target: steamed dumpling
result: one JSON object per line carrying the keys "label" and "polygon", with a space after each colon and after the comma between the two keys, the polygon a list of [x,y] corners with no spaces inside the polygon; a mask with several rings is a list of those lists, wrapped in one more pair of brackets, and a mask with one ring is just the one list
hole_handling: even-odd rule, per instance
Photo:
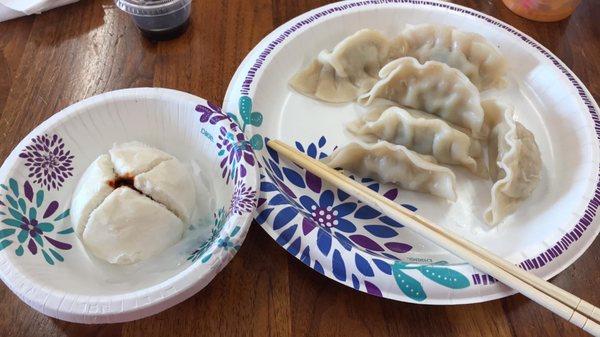
{"label": "steamed dumpling", "polygon": [[463,166],[472,172],[484,177],[487,176],[487,170],[483,161],[481,144],[464,133],[452,127],[442,120],[434,118],[424,113],[414,110],[409,111],[397,106],[380,105],[346,125],[346,129],[366,142],[374,142],[378,140],[384,140],[394,144],[402,145],[421,154],[431,155],[440,163]]}
{"label": "steamed dumpling", "polygon": [[389,39],[380,32],[370,29],[362,29],[338,43],[331,52],[324,50],[305,68],[295,74],[289,82],[293,88],[303,94],[329,102],[349,102],[371,89],[377,79],[377,73],[385,64],[394,59],[407,56],[416,58],[420,62],[437,61],[459,70],[480,90],[503,86],[508,64],[505,58],[494,45],[478,34],[461,31],[450,26],[430,24],[415,25],[408,25],[394,39]]}
{"label": "steamed dumpling", "polygon": [[400,105],[437,115],[449,122],[469,130],[474,138],[485,139],[488,132],[485,122],[484,112],[481,106],[479,92],[466,76],[459,71],[439,62],[431,61],[421,64],[413,57],[403,57],[389,63],[379,71],[380,80],[374,86],[369,93],[361,96],[358,100],[362,105],[370,105],[377,99],[382,98],[392,101]]}
{"label": "steamed dumpling", "polygon": [[331,52],[325,50],[320,53],[317,59],[312,61],[309,66],[295,74],[289,82],[294,89],[306,95],[315,97],[328,102],[347,102],[355,100],[358,96],[368,91],[377,80],[377,73],[387,61],[389,42],[387,38],[379,32],[371,29],[363,29],[341,41]]}
{"label": "steamed dumpling", "polygon": [[183,164],[178,159],[170,159],[159,164],[150,171],[137,175],[134,180],[134,186],[144,194],[166,206],[170,210],[187,223],[191,221],[192,212],[195,202],[195,189],[189,184],[193,184],[193,180],[190,174]]}
{"label": "steamed dumpling", "polygon": [[434,158],[420,155],[401,145],[396,145],[382,141],[375,144],[364,144],[353,142],[343,147],[337,149],[329,156],[322,160],[330,167],[344,169],[363,177],[368,177],[386,183],[393,183],[404,189],[427,193],[454,201],[456,197],[455,186],[455,176],[451,170],[436,164]]}
{"label": "steamed dumpling", "polygon": [[164,206],[132,189],[127,187],[120,187],[112,192],[101,205],[92,212],[83,235],[83,241],[86,247],[97,257],[114,264],[130,264],[154,256],[177,242],[181,239],[185,226],[181,220]]}
{"label": "steamed dumpling", "polygon": [[102,201],[115,189],[106,182],[113,180],[116,176],[109,155],[105,154],[98,157],[86,170],[80,179],[73,195],[73,199],[70,210],[71,218],[76,233],[80,236],[82,235],[91,212],[99,206]]}
{"label": "steamed dumpling", "polygon": [[74,194],[71,206],[72,222],[78,237],[89,251],[97,257],[110,263],[121,264],[134,263],[157,254],[181,239],[182,233],[193,220],[196,192],[194,180],[185,166],[177,159],[159,150],[138,142],[132,142],[114,146],[110,153],[101,155],[88,167],[79,182]]}
{"label": "steamed dumpling", "polygon": [[459,70],[466,75],[473,84],[480,90],[502,86],[507,68],[507,63],[505,58],[496,47],[479,34],[461,31],[450,26],[431,24],[422,24],[417,26],[408,25],[392,43],[390,54],[394,57],[410,56],[416,58],[419,62],[436,61],[444,63]]}
{"label": "steamed dumpling", "polygon": [[173,158],[171,155],[142,143],[134,141],[113,146],[113,147],[109,152],[111,159],[114,165],[115,171],[119,176],[132,176],[148,171],[160,163]]}
{"label": "steamed dumpling", "polygon": [[513,109],[494,100],[482,102],[492,129],[490,136],[488,148],[490,175],[495,182],[492,187],[492,199],[490,207],[485,211],[484,218],[490,224],[494,226],[516,210],[518,203],[528,197],[538,185],[540,179],[541,165],[541,155],[533,134],[521,124],[514,121]]}

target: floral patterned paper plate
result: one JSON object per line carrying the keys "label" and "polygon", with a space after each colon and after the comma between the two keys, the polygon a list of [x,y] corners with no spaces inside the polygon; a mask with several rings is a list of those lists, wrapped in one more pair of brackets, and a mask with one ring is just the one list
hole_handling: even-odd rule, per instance
{"label": "floral patterned paper plate", "polygon": [[[65,320],[84,323],[105,323],[127,321],[157,313],[186,299],[207,285],[220,270],[229,262],[244,240],[255,209],[259,177],[253,153],[242,132],[233,121],[218,108],[195,96],[173,90],[156,88],[138,88],[108,92],[79,102],[54,115],[31,132],[13,151],[0,169],[0,276],[10,289],[29,305],[44,314]],[[206,214],[200,223],[192,224],[180,243],[155,258],[129,266],[111,266],[90,256],[74,233],[69,216],[71,196],[81,174],[97,156],[108,151],[114,143],[140,141],[163,150],[192,165],[198,186],[204,185],[203,210]]]}
{"label": "floral patterned paper plate", "polygon": [[344,1],[313,10],[287,22],[263,39],[243,61],[230,83],[224,102],[224,110],[237,120],[249,138],[262,168],[260,190],[256,220],[277,243],[312,269],[347,286],[375,295],[402,301],[432,304],[454,304],[478,302],[502,297],[512,293],[510,289],[382,214],[335,188],[265,147],[267,138],[279,138],[316,159],[325,157],[337,146],[347,143],[351,138],[343,132],[343,124],[355,118],[360,109],[356,104],[327,104],[298,94],[287,86],[288,79],[324,49],[330,48],[345,37],[363,28],[378,29],[391,36],[406,24],[431,23],[446,24],[483,35],[498,47],[510,62],[507,90],[485,93],[516,106],[518,120],[532,130],[541,149],[544,165],[541,184],[517,212],[498,227],[490,229],[484,224],[482,215],[490,200],[491,183],[456,170],[459,202],[451,203],[359,177],[355,177],[370,188],[463,236],[480,244],[526,269],[547,279],[567,267],[586,250],[600,230],[596,215],[599,202],[599,131],[598,106],[584,86],[566,66],[539,43],[505,23],[471,9],[445,2],[413,0],[377,0],[373,1]]}

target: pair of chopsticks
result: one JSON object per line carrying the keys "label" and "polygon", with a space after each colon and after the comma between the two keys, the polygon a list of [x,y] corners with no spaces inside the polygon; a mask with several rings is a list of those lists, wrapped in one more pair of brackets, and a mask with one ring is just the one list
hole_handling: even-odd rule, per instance
{"label": "pair of chopsticks", "polygon": [[600,336],[600,309],[576,296],[524,270],[483,248],[448,231],[364,186],[323,163],[300,152],[288,145],[278,140],[269,140],[267,145],[282,155],[333,185],[356,197],[366,204],[378,210],[409,228],[422,236],[466,261],[478,269],[488,274],[549,310],[595,336]]}

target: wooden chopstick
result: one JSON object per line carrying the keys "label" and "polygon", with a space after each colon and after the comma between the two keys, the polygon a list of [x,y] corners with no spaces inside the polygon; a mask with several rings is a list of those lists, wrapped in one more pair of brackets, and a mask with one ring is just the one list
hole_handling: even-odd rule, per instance
{"label": "wooden chopstick", "polygon": [[278,140],[270,140],[267,145],[294,162],[333,185],[358,198],[363,202],[385,214],[438,245],[446,249],[482,271],[489,274],[506,285],[518,291],[549,310],[595,336],[600,336],[600,309],[570,293],[518,267],[485,249],[456,235],[375,192],[323,163],[300,152],[288,145]]}

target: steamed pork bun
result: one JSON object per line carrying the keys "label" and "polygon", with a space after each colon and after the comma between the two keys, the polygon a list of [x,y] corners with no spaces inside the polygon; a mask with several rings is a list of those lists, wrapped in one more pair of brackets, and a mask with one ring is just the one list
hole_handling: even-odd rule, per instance
{"label": "steamed pork bun", "polygon": [[195,202],[195,190],[193,180],[187,169],[179,160],[164,152],[138,142],[131,142],[114,146],[108,153],[97,158],[86,170],[80,180],[74,194],[71,207],[73,225],[78,236],[86,247],[94,256],[113,264],[131,264],[158,254],[179,241],[191,219]]}
{"label": "steamed pork bun", "polygon": [[195,197],[194,190],[189,188],[189,184],[192,179],[185,166],[178,159],[170,159],[159,164],[151,170],[135,176],[134,181],[135,188],[156,201],[168,207],[171,211],[185,222],[189,224]]}
{"label": "steamed pork bun", "polygon": [[111,160],[114,165],[114,170],[117,175],[122,176],[133,176],[150,170],[162,162],[174,158],[166,153],[157,149],[148,146],[139,142],[130,142],[114,146],[109,152]]}
{"label": "steamed pork bun", "polygon": [[150,257],[173,245],[181,239],[184,228],[183,222],[164,206],[128,187],[123,186],[116,189],[91,213],[86,227],[83,233],[83,241],[88,249],[97,257],[110,263],[119,264],[130,264]]}
{"label": "steamed pork bun", "polygon": [[114,188],[106,182],[116,179],[113,166],[109,156],[105,154],[98,157],[87,169],[81,178],[79,183],[76,188],[71,206],[71,217],[76,233],[81,237],[85,228],[90,213],[95,209],[110,195]]}

